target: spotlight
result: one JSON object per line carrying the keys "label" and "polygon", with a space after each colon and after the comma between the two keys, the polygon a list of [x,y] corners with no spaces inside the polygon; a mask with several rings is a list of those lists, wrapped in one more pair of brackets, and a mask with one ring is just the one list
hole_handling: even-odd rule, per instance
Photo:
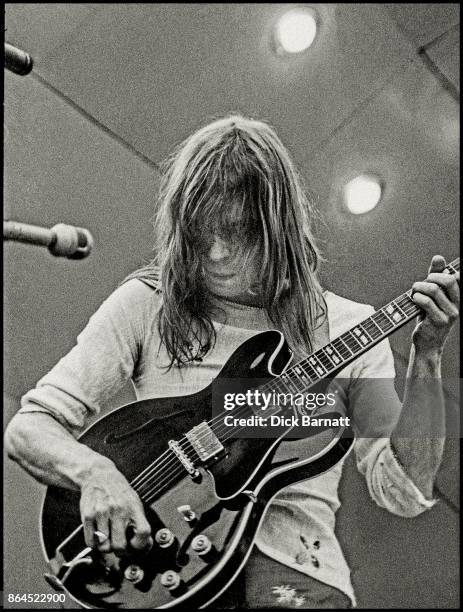
{"label": "spotlight", "polygon": [[294,9],[287,12],[279,19],[275,27],[274,34],[274,40],[277,53],[282,54],[293,54],[302,52],[309,48],[313,42],[317,30],[316,15],[313,10],[306,8],[302,9]]}
{"label": "spotlight", "polygon": [[377,177],[367,174],[363,174],[358,176],[345,185],[343,193],[344,201],[345,205],[350,212],[357,215],[366,213],[372,210],[380,201],[382,193],[381,183]]}

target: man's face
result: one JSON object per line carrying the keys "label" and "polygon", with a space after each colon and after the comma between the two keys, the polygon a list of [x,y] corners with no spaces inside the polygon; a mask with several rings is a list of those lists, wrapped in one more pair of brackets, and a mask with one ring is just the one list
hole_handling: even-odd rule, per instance
{"label": "man's face", "polygon": [[259,280],[258,261],[256,256],[247,260],[245,269],[245,253],[243,240],[239,240],[236,236],[228,239],[224,236],[220,237],[213,234],[208,241],[203,260],[204,280],[208,290],[215,295],[241,303],[253,305],[258,304],[259,296],[255,294],[255,286]]}

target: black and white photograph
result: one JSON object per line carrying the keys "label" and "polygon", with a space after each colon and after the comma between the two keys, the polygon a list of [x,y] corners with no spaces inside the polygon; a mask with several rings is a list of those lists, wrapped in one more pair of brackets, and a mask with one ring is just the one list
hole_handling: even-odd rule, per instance
{"label": "black and white photograph", "polygon": [[7,609],[460,609],[460,432],[459,255],[460,119],[460,5],[456,3],[7,3],[4,10],[3,319],[4,348],[3,607]]}

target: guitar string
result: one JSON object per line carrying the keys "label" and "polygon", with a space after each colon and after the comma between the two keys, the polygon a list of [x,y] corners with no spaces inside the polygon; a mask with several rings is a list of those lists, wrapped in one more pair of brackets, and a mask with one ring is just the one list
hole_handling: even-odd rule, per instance
{"label": "guitar string", "polygon": [[[154,492],[156,495],[156,487],[162,486],[160,490],[167,484],[166,479],[170,480],[171,476],[176,476],[182,473],[183,469],[181,465],[178,465],[178,458],[173,454],[170,460],[167,464],[162,464],[156,465],[163,455],[162,455],[140,474],[136,478],[133,483],[133,484],[141,489],[147,486],[156,474],[154,468],[158,469],[162,467],[166,468],[170,465],[177,463],[179,470],[165,474],[163,478],[152,484],[149,490],[142,494],[151,497]],[[414,303],[410,303],[409,299],[404,299],[410,297],[410,291],[400,296],[394,302],[405,314],[407,317],[411,314],[406,312],[406,307],[412,307],[412,313],[416,315],[415,310],[419,310]],[[359,325],[363,326],[368,335],[370,336],[369,330],[374,329],[374,324],[369,317],[365,322],[361,322]],[[223,438],[222,442],[235,436],[238,431],[244,429],[244,427],[238,427],[240,428],[235,428],[229,436]],[[185,442],[181,442],[184,451],[187,455],[188,459],[191,459],[185,449],[188,444],[192,446],[190,441],[186,438]],[[219,416],[211,420],[208,424],[212,425],[214,422],[221,421],[223,417]],[[203,435],[198,436],[197,440],[199,441],[210,436],[209,431]],[[278,380],[277,378],[262,386],[263,390],[269,385],[275,384]],[[335,370],[336,368],[327,369],[325,365],[325,370],[327,370],[323,378],[327,377],[331,371]],[[224,426],[223,431],[230,433],[230,427]],[[310,380],[309,385],[316,384],[317,380],[313,381]],[[213,432],[219,435],[223,432],[217,430]],[[300,362],[293,367],[301,366],[303,362]],[[243,407],[243,414],[245,413],[248,407]],[[144,476],[145,477],[137,483],[137,480]],[[276,412],[277,413],[281,411],[280,407]],[[366,324],[370,325],[367,329]],[[303,361],[307,362],[309,358]],[[384,310],[387,306],[380,310]],[[239,410],[235,415],[239,414]],[[356,354],[353,352],[352,356]],[[319,351],[322,351],[324,347]]]}
{"label": "guitar string", "polygon": [[[156,474],[154,468],[158,469],[161,467],[167,468],[170,465],[174,464],[178,462],[178,458],[173,454],[170,460],[167,464],[161,462],[159,465],[156,465],[164,454],[166,454],[172,449],[169,449],[156,460],[134,479],[134,486],[142,488],[147,486],[150,481]],[[413,306],[412,311],[419,310],[414,303],[410,303],[409,299],[403,299],[410,297],[410,291],[405,294],[403,294],[398,298],[394,301],[405,314],[406,316],[410,316],[403,307],[405,306],[409,308]],[[155,487],[160,485],[163,487],[167,484],[162,481],[174,475],[173,471],[169,474],[165,474],[164,478],[159,481],[155,484]],[[223,441],[235,436],[237,432],[243,429],[245,427],[236,428],[229,436],[224,438]],[[192,446],[190,441],[186,438],[185,442],[182,442],[183,450],[187,455],[188,459],[192,460],[191,459],[186,452],[185,448],[189,443],[191,447]],[[216,421],[222,421],[223,417],[219,416],[211,420],[208,424],[212,425]],[[457,260],[448,266],[450,267],[453,266],[457,271],[459,268],[459,261]],[[265,389],[267,385],[271,385],[275,383],[279,379],[275,379],[266,384],[262,386],[262,389]],[[367,323],[371,326],[373,322],[370,321],[371,317],[364,322],[362,322],[358,325],[366,325]],[[199,441],[209,436],[209,431],[202,436],[198,436],[197,440]],[[175,470],[175,477],[176,476],[184,471],[181,465],[179,471]],[[155,490],[151,488],[146,492],[142,495],[148,494],[150,496]],[[225,429],[223,431],[230,433],[230,428],[224,425]],[[323,378],[325,378],[330,374],[330,370],[327,370]],[[310,381],[309,385],[315,384],[320,381],[315,381]],[[137,483],[138,479],[143,476],[148,478],[143,479]],[[387,308],[387,304],[386,306],[375,312],[379,312]],[[294,366],[295,367],[301,366],[302,362],[300,362]],[[243,413],[246,412],[247,407],[243,407]],[[213,432],[221,435],[218,430]],[[311,356],[303,361],[307,362],[310,357]],[[337,368],[331,368],[332,371]],[[368,333],[368,329],[364,330]],[[279,408],[276,412],[280,412]],[[322,351],[324,347],[319,351]],[[353,352],[352,355],[356,355]],[[450,271],[452,273],[450,268],[449,272]],[[234,414],[238,414],[239,412]],[[372,329],[373,327],[369,328]]]}

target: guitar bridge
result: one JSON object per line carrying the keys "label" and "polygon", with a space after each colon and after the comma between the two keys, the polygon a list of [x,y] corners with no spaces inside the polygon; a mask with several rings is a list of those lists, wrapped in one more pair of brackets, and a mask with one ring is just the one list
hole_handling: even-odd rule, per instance
{"label": "guitar bridge", "polygon": [[199,472],[191,460],[186,452],[178,442],[174,440],[170,440],[168,444],[169,447],[188,473],[192,478],[196,478],[199,474]]}
{"label": "guitar bridge", "polygon": [[216,460],[222,453],[225,450],[224,447],[207,422],[202,422],[185,434],[190,443],[203,463],[206,463],[211,460]]}

